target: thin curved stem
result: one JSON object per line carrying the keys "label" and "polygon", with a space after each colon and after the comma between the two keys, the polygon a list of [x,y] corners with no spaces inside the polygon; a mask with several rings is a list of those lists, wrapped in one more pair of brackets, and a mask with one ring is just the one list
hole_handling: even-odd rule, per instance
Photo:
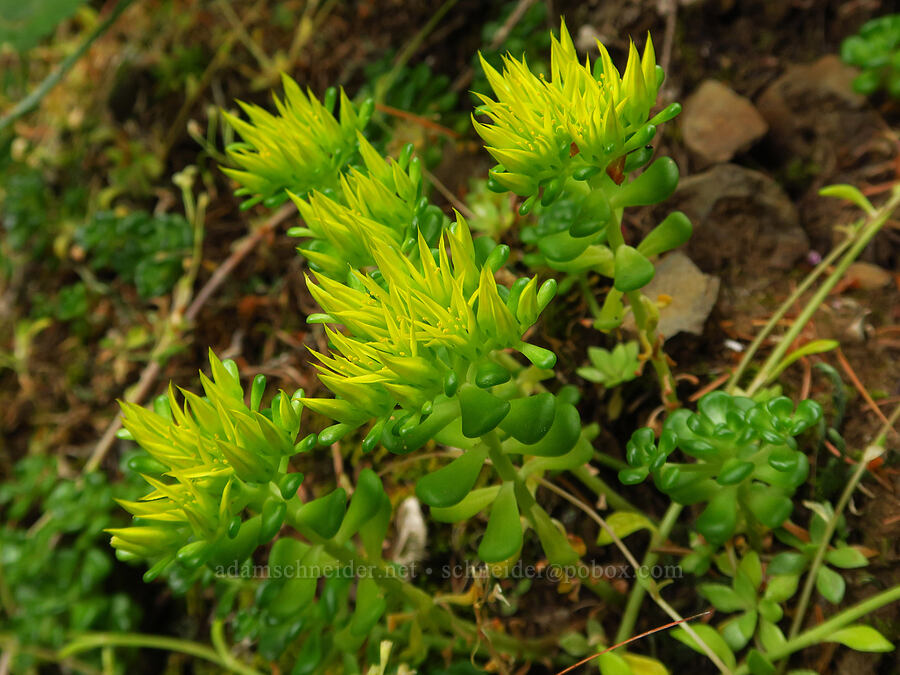
{"label": "thin curved stem", "polygon": [[89,650],[106,647],[132,647],[158,649],[191,655],[215,664],[239,675],[262,675],[261,672],[243,664],[233,658],[224,659],[212,648],[200,643],[172,637],[134,633],[114,633],[93,632],[80,635],[58,652],[61,659]]}
{"label": "thin curved stem", "polygon": [[[665,543],[681,512],[683,507],[679,504],[672,502],[666,512],[658,528],[652,536],[651,541],[646,552],[640,569],[654,566],[659,561],[659,555],[656,550]],[[617,642],[627,639],[634,630],[642,602],[647,589],[641,584],[634,584],[631,589],[623,616],[619,625],[615,640]]]}
{"label": "thin curved stem", "polygon": [[[603,518],[595,510],[578,498],[565,490],[544,479],[540,479],[540,484],[554,492],[579,508],[605,530],[633,568],[637,581],[632,590],[639,587],[648,592],[660,608],[675,621],[681,623],[683,628],[701,648],[706,656],[712,661],[721,672],[730,675],[732,672],[692,628],[686,623],[684,618],[666,601],[662,598],[658,586],[654,580],[645,578],[641,574],[642,568],[633,554]],[[629,629],[624,639],[618,638],[614,641],[618,643],[629,641],[631,629]],[[677,519],[677,512],[670,517],[673,524]],[[633,611],[636,619],[637,609]],[[640,602],[636,602],[639,610]],[[643,591],[640,597],[643,598]]]}
{"label": "thin curved stem", "polygon": [[105,19],[100,22],[76,50],[64,60],[41,82],[39,86],[12,108],[4,117],[0,118],[0,133],[20,118],[35,109],[49,92],[62,80],[96,40],[103,35],[134,0],[120,0]]}
{"label": "thin curved stem", "polygon": [[[624,511],[643,512],[639,508],[613,490],[607,483],[598,476],[593,474],[587,469],[587,465],[583,465],[575,469],[570,470],[570,473],[598,496],[603,496],[609,506],[617,510]],[[619,470],[625,467],[615,467]]]}
{"label": "thin curved stem", "polygon": [[733,393],[739,384],[742,377],[762,343],[776,327],[780,321],[789,310],[812,285],[852,243],[857,231],[850,234],[834,248],[804,279],[784,302],[780,306],[746,349],[738,366],[729,379],[725,389],[726,393]]}

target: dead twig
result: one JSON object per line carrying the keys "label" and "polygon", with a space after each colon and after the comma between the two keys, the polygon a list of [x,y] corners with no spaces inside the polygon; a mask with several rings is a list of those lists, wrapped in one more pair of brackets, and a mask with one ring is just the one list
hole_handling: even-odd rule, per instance
{"label": "dead twig", "polygon": [[[861,382],[840,348],[836,348],[835,352],[843,370],[854,386],[866,402],[868,406],[879,418],[884,424],[888,425],[888,419],[874,401],[869,393]],[[893,431],[893,429],[889,427],[889,430]]]}

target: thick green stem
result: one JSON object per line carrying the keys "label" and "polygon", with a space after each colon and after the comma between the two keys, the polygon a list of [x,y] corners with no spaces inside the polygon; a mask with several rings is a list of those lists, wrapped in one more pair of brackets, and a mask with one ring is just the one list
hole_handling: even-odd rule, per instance
{"label": "thick green stem", "polygon": [[682,510],[682,505],[672,502],[666,512],[658,528],[654,533],[643,560],[640,569],[635,571],[638,583],[633,584],[614,642],[621,642],[630,638],[634,629],[643,599],[647,591],[645,584],[640,578],[641,572],[656,565],[659,559],[659,553],[655,550],[665,544]]}
{"label": "thick green stem", "polygon": [[875,235],[881,230],[900,202],[900,188],[895,188],[890,198],[862,230],[858,237],[829,276],[807,304],[763,365],[746,391],[750,397],[770,380],[790,347],[849,267],[859,256]]}
{"label": "thick green stem", "polygon": [[583,296],[594,319],[600,319],[602,310],[585,276],[579,276],[579,285],[582,291]]}
{"label": "thick green stem", "polygon": [[[830,619],[787,641],[781,646],[768,652],[768,657],[773,661],[781,660],[802,649],[826,641],[835,632],[845,627],[852,622],[868,615],[880,608],[891,603],[900,601],[900,584],[842,611]],[[749,671],[749,667],[743,663],[736,671],[734,675],[746,675]]]}
{"label": "thick green stem", "polygon": [[[625,293],[633,313],[641,344],[647,354],[656,373],[659,381],[663,402],[669,410],[679,407],[680,403],[677,396],[674,377],[670,368],[668,358],[663,348],[662,343],[655,327],[651,325],[643,304],[643,297],[640,291],[630,291]],[[607,228],[607,238],[613,252],[625,243],[621,230],[622,210],[615,210]]]}

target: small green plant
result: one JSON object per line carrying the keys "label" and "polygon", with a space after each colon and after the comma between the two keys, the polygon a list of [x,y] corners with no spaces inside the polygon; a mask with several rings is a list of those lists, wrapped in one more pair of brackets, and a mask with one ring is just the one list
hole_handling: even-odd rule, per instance
{"label": "small green plant", "polygon": [[[793,509],[792,494],[806,479],[809,469],[808,459],[798,449],[794,437],[816,424],[821,417],[821,407],[812,400],[804,400],[795,408],[790,398],[778,397],[763,403],[749,398],[731,396],[723,392],[712,392],[701,399],[695,414],[681,408],[666,419],[658,444],[651,429],[642,429],[635,432],[627,447],[627,459],[631,468],[619,472],[619,479],[626,484],[635,484],[652,474],[656,486],[680,504],[709,503],[696,522],[696,529],[711,543],[720,545],[732,537],[738,528],[752,535],[758,523],[768,528],[778,528],[790,515]],[[671,463],[666,460],[676,447],[698,461],[690,464]]]}
{"label": "small green plant", "polygon": [[861,94],[870,95],[881,89],[885,90],[892,98],[900,98],[900,14],[893,14],[874,19],[864,24],[859,33],[844,40],[841,46],[841,58],[847,63],[860,68],[861,72],[853,82],[854,89]]}
{"label": "small green plant", "polygon": [[123,216],[115,213],[102,211],[76,230],[75,241],[84,249],[90,266],[97,271],[112,271],[120,279],[135,286],[141,298],[153,298],[169,292],[184,272],[183,260],[190,253],[193,242],[193,230],[191,225],[183,216],[176,214],[153,215],[142,211],[135,211]]}
{"label": "small green plant", "polygon": [[32,454],[18,462],[11,481],[0,486],[0,511],[3,523],[0,534],[0,634],[16,636],[14,641],[2,643],[4,652],[9,652],[14,672],[30,672],[40,661],[39,650],[58,649],[67,641],[69,634],[91,630],[131,631],[137,626],[142,610],[123,589],[113,590],[109,587],[114,576],[115,561],[104,541],[103,530],[120,519],[115,500],[132,497],[136,486],[132,480],[111,484],[102,473],[90,473],[78,479],[60,477],[56,459]]}
{"label": "small green plant", "polygon": [[778,574],[792,578],[795,586],[799,581],[801,574],[809,568],[821,547],[825,549],[824,563],[820,565],[817,571],[815,581],[816,588],[823,597],[833,604],[838,605],[843,599],[846,586],[843,577],[831,567],[842,569],[857,569],[868,565],[868,560],[859,548],[846,544],[847,530],[843,518],[839,519],[836,531],[838,538],[837,546],[832,547],[831,542],[825,540],[828,522],[836,516],[832,505],[827,503],[806,503],[811,511],[808,539],[802,538],[790,531],[783,529],[776,530],[775,534],[779,540],[795,549],[777,554],[768,565],[769,574]]}
{"label": "small green plant", "polygon": [[591,365],[576,369],[577,374],[589,381],[601,384],[607,388],[613,388],[623,383],[633,380],[639,375],[642,365],[639,356],[639,346],[636,340],[617,344],[611,351],[597,347],[588,347],[588,356]]}
{"label": "small green plant", "polygon": [[[171,387],[168,396],[158,398],[153,412],[132,404],[123,403],[125,429],[150,455],[136,460],[134,465],[155,489],[141,500],[122,503],[142,524],[112,531],[112,545],[126,558],[138,556],[155,562],[146,576],[150,580],[176,561],[192,569],[210,561],[225,565],[245,559],[262,538],[268,541],[279,531],[287,510],[286,500],[294,497],[302,475],[285,473],[286,459],[304,446],[294,447],[300,423],[300,403],[281,391],[264,414],[258,410],[265,386],[264,376],[254,381],[249,408],[244,402],[244,396],[233,361],[222,363],[210,352],[213,380],[201,375],[205,398],[183,391],[186,401],[182,409]],[[250,505],[259,513],[245,523],[241,515]],[[278,494],[271,493],[266,486],[270,481],[279,484]],[[176,479],[168,485],[160,480],[164,475]]]}
{"label": "small green plant", "polygon": [[[321,103],[311,92],[304,94],[296,82],[284,75],[285,100],[274,99],[279,115],[275,116],[256,105],[240,104],[250,119],[249,123],[223,112],[225,118],[243,138],[243,142],[231,144],[227,150],[229,158],[239,168],[223,168],[224,172],[243,186],[235,193],[246,198],[241,208],[248,208],[262,201],[267,206],[275,206],[288,200],[288,191],[301,196],[314,189],[337,189],[340,172],[354,158],[357,142],[356,131],[365,127],[374,108],[374,102],[367,100],[358,111],[342,90],[329,89]],[[340,98],[339,117],[331,115]]]}

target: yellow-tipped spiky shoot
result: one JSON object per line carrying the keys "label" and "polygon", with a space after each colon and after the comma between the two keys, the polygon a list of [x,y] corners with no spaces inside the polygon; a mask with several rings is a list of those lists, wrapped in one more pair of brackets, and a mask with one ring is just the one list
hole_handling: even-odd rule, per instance
{"label": "yellow-tipped spiky shoot", "polygon": [[258,411],[265,379],[254,382],[250,407],[246,405],[236,366],[230,361],[222,362],[210,351],[211,379],[202,373],[200,377],[205,397],[183,390],[184,405],[178,403],[174,389],[170,384],[168,396],[157,400],[154,411],[126,402],[121,403],[124,426],[130,436],[148,455],[138,458],[138,469],[153,490],[138,501],[122,501],[121,505],[135,517],[135,526],[111,530],[113,546],[122,551],[159,563],[158,571],[178,557],[199,564],[205,562],[204,555],[212,555],[234,519],[259,490],[253,484],[267,483],[277,476],[282,459],[294,452],[294,441],[299,431],[302,391],[292,397],[282,392],[273,399],[271,410]]}
{"label": "yellow-tipped spiky shoot", "polygon": [[[268,206],[275,206],[288,200],[287,190],[303,196],[311,190],[337,187],[340,173],[356,154],[357,134],[367,123],[374,105],[368,100],[358,110],[343,91],[329,90],[323,104],[308,90],[305,94],[295,81],[283,74],[284,100],[273,97],[277,113],[273,115],[259,106],[238,102],[249,120],[243,120],[224,111],[223,116],[244,141],[227,147],[227,155],[237,168],[223,168],[224,172],[242,186],[235,194],[250,197],[241,204],[244,209],[262,201]],[[340,112],[336,118],[332,112],[339,97]]]}
{"label": "yellow-tipped spiky shoot", "polygon": [[[631,42],[624,74],[620,75],[604,46],[598,42],[600,56],[592,67],[589,59],[580,62],[571,38],[563,21],[558,38],[551,39],[551,80],[531,73],[524,59],[518,60],[509,55],[504,57],[502,73],[494,69],[482,58],[482,64],[495,97],[480,96],[482,103],[476,112],[487,116],[491,122],[485,125],[473,117],[473,125],[499,166],[491,172],[492,179],[503,188],[525,197],[535,195],[552,180],[564,180],[579,171],[602,170],[631,150],[628,141],[650,123],[650,112],[656,101],[663,74],[656,65],[654,49],[649,36],[642,57]],[[678,113],[673,109],[665,120]]]}
{"label": "yellow-tipped spiky shoot", "polygon": [[352,271],[350,284],[319,275],[307,285],[330,322],[344,325],[344,333],[328,331],[331,344],[331,356],[318,355],[321,381],[340,399],[304,399],[305,405],[350,426],[357,426],[368,419],[385,417],[397,406],[416,412],[443,392],[445,379],[451,370],[464,379],[469,366],[496,350],[521,347],[521,338],[551,297],[545,292],[538,304],[533,283],[527,284],[531,292],[523,294],[524,304],[506,292],[502,296],[489,266],[476,265],[475,249],[466,221],[457,213],[455,225],[443,234],[436,251],[431,252],[420,233],[418,240],[418,265],[414,263],[389,241],[372,240],[372,256],[378,269],[375,275]]}

